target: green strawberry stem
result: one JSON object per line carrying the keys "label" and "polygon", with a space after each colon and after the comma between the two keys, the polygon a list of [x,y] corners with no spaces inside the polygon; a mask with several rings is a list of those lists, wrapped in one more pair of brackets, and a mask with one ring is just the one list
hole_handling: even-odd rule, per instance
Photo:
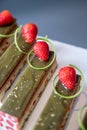
{"label": "green strawberry stem", "polygon": [[70,66],[74,67],[81,75],[82,80],[82,84],[79,91],[75,94],[70,96],[66,96],[61,94],[56,90],[55,85],[55,81],[58,76],[56,75],[53,81],[53,85],[52,86],[53,90],[55,93],[56,94],[61,97],[67,99],[75,98],[76,97],[83,91],[84,87],[84,76],[82,72],[79,68],[74,65],[70,64]]}
{"label": "green strawberry stem", "polygon": [[46,41],[49,45],[51,45],[52,48],[54,52],[54,54],[53,58],[49,64],[43,67],[37,67],[32,65],[30,61],[30,56],[32,52],[33,54],[33,50],[30,51],[27,56],[27,60],[30,67],[37,70],[42,70],[46,69],[52,65],[55,59],[56,55],[56,51],[54,46],[52,42],[46,37],[44,38],[37,38],[37,40],[42,40]]}
{"label": "green strawberry stem", "polygon": [[10,34],[5,34],[7,35],[3,34],[0,34],[0,37],[4,38],[7,37],[5,38],[9,37],[14,36],[14,33]]}
{"label": "green strawberry stem", "polygon": [[78,113],[78,120],[81,130],[87,130],[84,126],[81,119],[81,115],[84,108],[87,107],[87,105],[86,105],[82,107],[81,107]]}
{"label": "green strawberry stem", "polygon": [[18,31],[19,33],[22,27],[21,25],[16,29],[14,37],[14,41],[16,46],[19,51],[25,54],[28,54],[22,50],[19,46],[17,41],[17,37]]}

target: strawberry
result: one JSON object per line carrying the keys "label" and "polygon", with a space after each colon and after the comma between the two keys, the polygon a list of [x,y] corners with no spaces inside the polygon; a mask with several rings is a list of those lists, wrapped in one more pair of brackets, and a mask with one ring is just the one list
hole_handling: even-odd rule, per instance
{"label": "strawberry", "polygon": [[33,49],[33,50],[37,57],[41,59],[43,61],[44,61],[48,60],[49,56],[49,48],[48,44],[44,41],[37,41],[34,46]]}
{"label": "strawberry", "polygon": [[74,68],[69,66],[67,66],[62,68],[59,70],[59,71],[58,75],[60,80],[64,86],[70,90],[73,90],[75,86],[76,76],[76,72]]}
{"label": "strawberry", "polygon": [[38,32],[38,29],[36,25],[32,23],[29,23],[25,24],[22,28],[22,35],[26,42],[31,43],[35,42],[36,37]]}
{"label": "strawberry", "polygon": [[2,26],[10,24],[14,21],[14,19],[11,13],[9,12],[11,11],[5,10],[1,12],[0,13],[0,26]]}

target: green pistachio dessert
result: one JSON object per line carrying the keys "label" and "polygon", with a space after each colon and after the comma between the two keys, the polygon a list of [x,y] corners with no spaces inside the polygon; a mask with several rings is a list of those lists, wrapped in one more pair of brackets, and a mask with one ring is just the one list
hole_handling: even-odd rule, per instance
{"label": "green pistachio dessert", "polygon": [[[15,19],[14,22],[12,24],[3,26],[0,26],[0,34],[5,35],[11,34],[13,30],[15,30],[17,28],[17,24]],[[1,44],[5,39],[7,37],[4,37],[0,36],[0,46]]]}
{"label": "green pistachio dessert", "polygon": [[[36,39],[37,33],[37,28],[35,24],[30,24],[32,23],[26,25],[28,26],[25,26],[25,25],[16,29],[14,36],[14,40],[13,42],[5,52],[0,58],[0,99],[2,98],[5,92],[11,85],[17,76],[20,71],[23,67],[26,61],[27,55],[28,54]],[[27,42],[25,37],[23,36],[26,36],[27,35],[28,42]]]}
{"label": "green pistachio dessert", "polygon": [[15,30],[17,27],[16,19],[14,18],[10,12],[11,11],[6,10],[2,10],[4,11],[0,12],[0,57],[9,46],[12,42],[13,40],[13,34]]}
{"label": "green pistachio dessert", "polygon": [[[8,89],[16,77],[20,70],[23,66],[25,61],[26,61],[26,55],[19,51],[14,43],[14,41],[9,47],[0,58],[0,98],[3,96],[2,91],[6,91],[7,88]],[[20,46],[22,49],[27,51],[28,49],[28,52],[31,48],[33,44],[27,44],[24,39],[23,39],[21,35],[19,35],[18,40],[19,43],[21,43]],[[4,83],[5,84],[6,82],[6,88],[5,87]]]}
{"label": "green pistachio dessert", "polygon": [[[10,114],[17,117],[19,121],[20,127],[20,128],[22,127],[25,120],[35,106],[37,102],[41,95],[41,94],[46,86],[46,85],[53,74],[57,66],[56,59],[55,59],[54,63],[49,67],[46,69],[39,70],[31,68],[31,67],[27,65],[27,66],[24,71],[23,73],[18,80],[14,86],[13,90],[10,93],[7,97],[5,101],[3,103],[2,108],[1,106],[0,111],[2,111],[6,113]],[[52,61],[54,53],[52,52],[50,52],[49,59],[46,61],[42,61],[34,54],[32,54],[31,62],[32,64],[33,65],[38,67],[39,66],[43,67],[47,65]]]}
{"label": "green pistachio dessert", "polygon": [[[9,46],[13,43],[14,37],[15,36],[10,36],[12,37],[0,37],[0,56],[4,53]],[[10,25],[6,26],[0,27],[0,32],[1,34],[5,34],[5,35],[14,33],[15,29],[16,31],[17,25],[15,20],[14,23]],[[7,31],[8,29],[8,33],[6,33]]]}
{"label": "green pistachio dessert", "polygon": [[[74,94],[79,90],[80,86],[80,84],[81,76],[77,75],[74,75],[74,70],[73,72],[67,71],[69,69],[64,69],[64,70],[61,74],[61,72],[58,74],[60,78],[56,84],[55,90],[57,90],[55,91],[57,92],[53,91],[44,108],[42,112],[39,117],[38,121],[36,123],[35,128],[34,126],[33,130],[63,130],[66,122],[66,118],[67,119],[73,105],[73,103],[75,99],[75,98],[70,99],[66,98],[62,98],[61,96],[57,96],[59,95],[55,92],[61,93],[60,94],[65,96],[66,97],[70,96]],[[72,80],[70,79],[74,79],[75,76],[75,80],[74,89],[71,89],[72,86],[71,85]],[[71,73],[73,73],[73,76],[67,75],[66,76],[66,72]],[[67,87],[63,86],[66,84],[67,84]],[[61,82],[64,81],[63,83]]]}
{"label": "green pistachio dessert", "polygon": [[[16,76],[18,75],[20,63],[22,63],[22,65],[25,58],[25,62],[27,57],[27,67],[24,68],[24,71],[21,72],[21,76],[17,79],[15,84],[10,92],[4,101],[2,106],[1,106],[0,110],[13,116],[17,117],[19,122],[20,128],[22,127],[26,119],[35,106],[42,93],[46,86],[49,80],[53,74],[57,66],[56,59],[55,51],[50,51],[49,48],[48,44],[53,44],[46,38],[39,38],[39,42],[36,38],[37,32],[37,28],[35,24],[31,23],[30,23],[16,29],[14,39],[15,45],[14,43],[10,45],[10,46],[0,58],[0,93],[3,94],[6,90],[9,87],[3,87],[9,83],[8,81],[13,82],[12,80],[12,76],[16,70],[18,70]],[[31,50],[30,50],[33,44],[31,43],[34,43],[33,49]],[[21,28],[21,32],[20,30]],[[23,62],[22,60],[23,58]]]}

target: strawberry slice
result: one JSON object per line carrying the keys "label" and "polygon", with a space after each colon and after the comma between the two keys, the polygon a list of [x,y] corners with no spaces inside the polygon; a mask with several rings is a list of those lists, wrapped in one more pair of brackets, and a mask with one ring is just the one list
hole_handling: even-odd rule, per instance
{"label": "strawberry slice", "polygon": [[11,11],[5,10],[1,12],[0,13],[0,26],[2,26],[10,24],[14,21],[14,19],[11,13],[9,12]]}
{"label": "strawberry slice", "polygon": [[35,42],[36,37],[38,32],[38,29],[36,25],[32,23],[29,23],[25,24],[22,28],[22,35],[26,42],[31,43]]}
{"label": "strawberry slice", "polygon": [[43,61],[44,61],[48,60],[49,56],[49,48],[48,44],[44,41],[37,41],[34,46],[33,49],[33,50],[37,57],[41,59]]}
{"label": "strawberry slice", "polygon": [[64,67],[60,69],[58,74],[59,78],[62,83],[67,89],[72,90],[74,89],[76,80],[76,72],[74,68],[69,66],[65,66],[67,67]]}

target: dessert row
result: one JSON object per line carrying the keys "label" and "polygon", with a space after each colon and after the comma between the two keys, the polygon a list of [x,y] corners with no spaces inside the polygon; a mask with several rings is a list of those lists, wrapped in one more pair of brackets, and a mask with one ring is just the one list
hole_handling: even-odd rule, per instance
{"label": "dessert row", "polygon": [[[54,45],[48,38],[47,36],[45,37],[39,37],[37,36],[38,32],[38,28],[36,24],[32,23],[28,23],[22,26],[18,26],[16,20],[12,15],[10,11],[6,10],[5,10],[1,12],[0,13],[0,100],[2,104],[0,108],[0,128],[5,128],[6,130],[10,129],[11,130],[18,130],[23,128],[24,123],[35,107],[40,97],[48,83],[55,71],[58,65],[56,59],[56,53]],[[82,72],[77,67],[72,65],[68,65],[68,66],[63,67],[59,70],[57,75],[53,81],[52,84],[53,91],[36,124],[34,128],[34,130],[63,130],[67,119],[70,113],[76,98],[82,91],[84,87],[84,77]],[[6,93],[10,87],[10,90],[6,96]],[[81,81],[83,82],[82,86],[80,88]],[[76,74],[78,70],[79,74]],[[57,80],[57,83],[54,81]],[[5,98],[4,100],[2,99]]]}

